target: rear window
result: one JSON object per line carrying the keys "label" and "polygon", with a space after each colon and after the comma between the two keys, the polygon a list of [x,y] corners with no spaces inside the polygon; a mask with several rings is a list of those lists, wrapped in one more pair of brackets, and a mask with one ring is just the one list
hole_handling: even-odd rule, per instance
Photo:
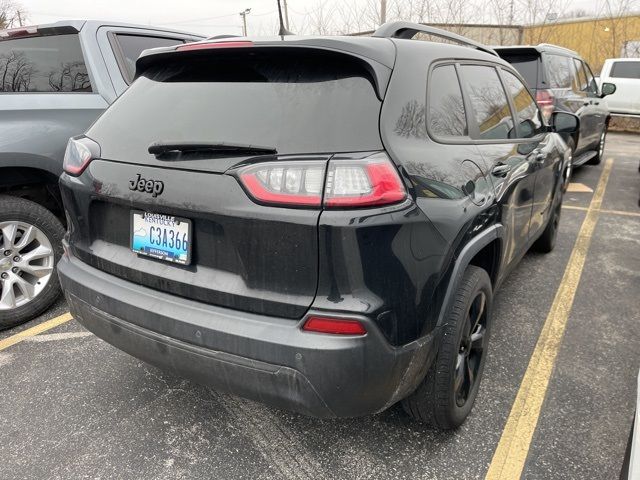
{"label": "rear window", "polygon": [[92,92],[91,85],[77,34],[23,38],[0,41],[0,92]]}
{"label": "rear window", "polygon": [[126,79],[130,82],[134,78],[135,72],[135,64],[142,51],[153,48],[173,46],[184,43],[181,39],[151,36],[123,34],[116,34],[115,37],[121,53],[123,64],[121,68]]}
{"label": "rear window", "polygon": [[160,141],[183,142],[204,141],[266,146],[276,149],[279,154],[361,151],[382,149],[378,126],[381,103],[377,97],[368,70],[356,59],[347,55],[306,49],[287,49],[289,53],[280,53],[286,49],[247,48],[242,52],[201,52],[175,54],[176,59],[153,67],[144,72],[98,122],[91,131],[100,137],[104,153],[116,158],[146,155],[149,144]]}
{"label": "rear window", "polygon": [[510,53],[498,51],[499,55],[516,69],[524,79],[530,88],[534,89],[538,87],[538,76],[539,58],[537,55],[526,53]]}
{"label": "rear window", "polygon": [[611,78],[623,78],[640,79],[640,62],[614,62],[611,72]]}

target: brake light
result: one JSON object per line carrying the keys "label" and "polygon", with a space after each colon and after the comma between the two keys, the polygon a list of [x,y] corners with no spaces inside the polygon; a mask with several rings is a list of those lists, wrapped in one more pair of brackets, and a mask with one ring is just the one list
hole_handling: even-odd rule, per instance
{"label": "brake light", "polygon": [[330,160],[325,189],[324,207],[338,207],[342,208],[386,205],[399,202],[406,197],[406,191],[394,166],[386,154],[382,153],[358,160]]}
{"label": "brake light", "polygon": [[248,41],[229,41],[225,42],[206,42],[190,43],[178,46],[175,51],[184,51],[203,50],[210,49],[233,48],[252,47],[254,42]]}
{"label": "brake light", "polygon": [[536,95],[536,101],[541,109],[542,113],[546,120],[549,120],[554,110],[554,97],[553,93],[549,90],[537,90]]}
{"label": "brake light", "polygon": [[348,208],[385,205],[399,202],[405,199],[406,191],[394,166],[386,154],[382,153],[362,159],[336,159],[330,161],[327,168],[324,162],[311,161],[267,162],[248,166],[241,169],[238,175],[241,182],[252,198],[261,203],[284,206],[314,207],[337,208]]}
{"label": "brake light", "polygon": [[0,31],[0,38],[11,38],[28,36],[37,34],[37,27],[36,26],[32,27],[22,27]]}
{"label": "brake light", "polygon": [[366,330],[364,326],[360,321],[351,319],[333,318],[312,316],[307,319],[302,328],[304,331],[338,335],[366,335]]}
{"label": "brake light", "polygon": [[77,176],[81,175],[93,158],[99,158],[100,154],[100,146],[94,141],[84,136],[72,137],[69,141],[65,153],[63,164],[64,171],[70,175]]}

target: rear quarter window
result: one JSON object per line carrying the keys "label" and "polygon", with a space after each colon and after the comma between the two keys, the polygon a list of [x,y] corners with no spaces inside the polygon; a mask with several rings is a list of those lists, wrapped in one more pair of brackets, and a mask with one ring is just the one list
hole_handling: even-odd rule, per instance
{"label": "rear quarter window", "polygon": [[428,119],[430,132],[437,137],[463,137],[468,135],[466,116],[461,88],[454,65],[443,65],[435,68],[431,75],[429,89],[429,104]]}
{"label": "rear quarter window", "polygon": [[619,78],[640,79],[640,61],[636,62],[614,62],[611,72],[610,76],[613,78]]}
{"label": "rear quarter window", "polygon": [[121,58],[120,59],[120,68],[125,79],[129,83],[133,80],[135,73],[135,67],[136,61],[142,52],[147,49],[173,46],[185,43],[181,39],[142,35],[123,34],[117,33],[115,37]]}
{"label": "rear quarter window", "polygon": [[0,41],[0,92],[92,92],[92,87],[85,63],[79,39],[77,34],[22,38]]}
{"label": "rear quarter window", "polygon": [[545,54],[546,72],[546,76],[548,80],[550,88],[572,88],[575,78],[576,73],[572,58],[567,56],[550,54]]}

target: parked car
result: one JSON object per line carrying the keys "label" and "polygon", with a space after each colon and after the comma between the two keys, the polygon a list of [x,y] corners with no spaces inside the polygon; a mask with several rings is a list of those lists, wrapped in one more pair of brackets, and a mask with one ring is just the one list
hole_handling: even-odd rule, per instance
{"label": "parked car", "polygon": [[[475,401],[486,357],[494,292],[531,246],[548,253],[554,247],[562,204],[562,173],[571,154],[557,132],[574,133],[580,121],[571,113],[555,112],[548,127],[518,72],[488,48],[462,37],[422,25],[396,22],[383,25],[372,37],[286,37],[282,39],[209,41],[145,52],[137,62],[137,80],[84,135],[70,140],[60,187],[70,223],[58,271],[72,315],[89,330],[131,355],[213,387],[318,417],[347,417],[377,413],[402,400],[410,415],[444,429],[461,425]],[[410,40],[418,32],[440,35],[468,46]]]}
{"label": "parked car", "polygon": [[181,44],[204,38],[200,36],[148,27],[91,21],[68,21],[0,31],[0,157],[0,329],[7,328],[31,319],[49,307],[59,295],[60,289],[54,267],[62,252],[61,241],[64,234],[62,208],[57,179],[61,173],[64,153],[69,137],[80,134],[126,89],[133,78],[136,58],[143,49]]}
{"label": "parked car", "polygon": [[615,93],[607,97],[606,102],[611,113],[621,115],[640,115],[640,58],[616,58],[605,60],[600,77],[600,82],[613,82],[617,86]]}
{"label": "parked car", "polygon": [[537,46],[518,46],[496,47],[497,53],[515,67],[525,79],[535,96],[538,104],[547,119],[554,111],[564,111],[576,114],[580,119],[580,131],[573,135],[565,135],[564,139],[572,151],[572,166],[579,166],[586,163],[593,165],[600,164],[604,151],[610,114],[602,97],[615,92],[615,85],[610,83],[605,84],[599,89],[589,65],[574,51],[553,45],[541,44]]}

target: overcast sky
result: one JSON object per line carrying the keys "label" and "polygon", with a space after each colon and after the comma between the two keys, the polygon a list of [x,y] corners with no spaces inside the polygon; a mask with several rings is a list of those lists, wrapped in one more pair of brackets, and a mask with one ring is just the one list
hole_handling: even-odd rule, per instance
{"label": "overcast sky", "polygon": [[[87,0],[19,0],[29,14],[28,23],[32,24],[49,23],[64,19],[95,19],[164,26],[182,30],[211,35],[222,34],[241,34],[241,19],[238,13],[245,8],[252,8],[251,12],[247,17],[249,34],[272,34],[271,29],[275,29],[277,24],[277,7],[276,0]],[[290,18],[293,24],[303,21],[306,13],[314,9],[320,0],[288,0]],[[591,11],[596,9],[600,0],[565,0],[571,2],[570,9],[581,8]],[[351,0],[357,3],[364,3],[368,0]]]}

